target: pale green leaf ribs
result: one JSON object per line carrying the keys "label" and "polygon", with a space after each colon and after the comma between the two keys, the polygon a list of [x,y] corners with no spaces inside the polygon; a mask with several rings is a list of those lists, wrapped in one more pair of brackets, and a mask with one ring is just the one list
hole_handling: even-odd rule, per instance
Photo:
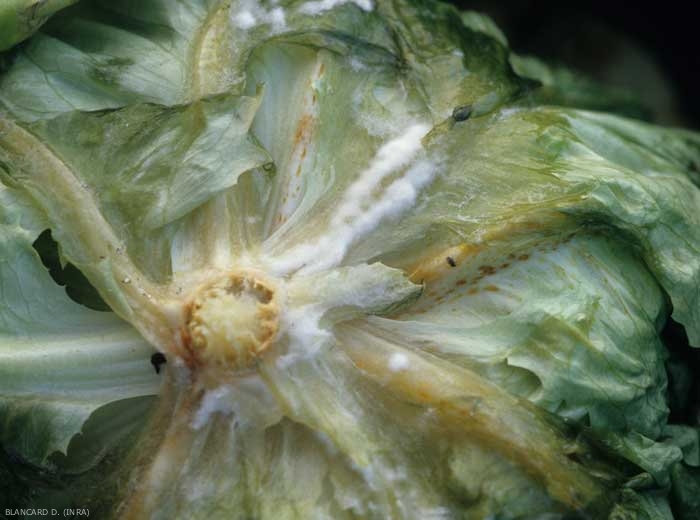
{"label": "pale green leaf ribs", "polygon": [[[684,327],[692,347],[700,347],[700,136],[690,131],[662,128],[630,118],[643,112],[631,96],[598,85],[576,73],[509,52],[506,36],[485,16],[426,0],[325,1],[95,0],[62,9],[70,2],[12,3],[0,8],[0,45],[12,55],[0,77],[0,444],[14,462],[59,482],[61,500],[90,503],[96,515],[118,518],[334,518],[669,518],[692,511],[698,450],[697,425],[670,422],[666,359],[678,346],[665,343],[661,334],[670,317]],[[113,312],[99,312],[73,301],[52,278],[32,244],[48,228],[58,243],[60,260],[78,267]],[[54,484],[21,482],[33,490],[23,505],[44,504],[58,496]]]}

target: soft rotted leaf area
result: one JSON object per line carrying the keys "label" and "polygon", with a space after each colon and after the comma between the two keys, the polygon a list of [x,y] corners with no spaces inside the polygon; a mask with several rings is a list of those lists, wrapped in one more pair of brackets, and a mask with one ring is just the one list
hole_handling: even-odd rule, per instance
{"label": "soft rotted leaf area", "polygon": [[0,8],[0,46],[14,46],[0,77],[0,483],[12,491],[6,507],[89,507],[93,517],[136,519],[349,519],[694,518],[700,484],[695,351],[700,343],[700,197],[695,166],[700,160],[700,135],[616,115],[637,113],[630,97],[532,57],[515,55],[491,19],[430,0],[322,1],[284,0],[99,0],[40,4],[43,20],[19,26],[19,11]]}

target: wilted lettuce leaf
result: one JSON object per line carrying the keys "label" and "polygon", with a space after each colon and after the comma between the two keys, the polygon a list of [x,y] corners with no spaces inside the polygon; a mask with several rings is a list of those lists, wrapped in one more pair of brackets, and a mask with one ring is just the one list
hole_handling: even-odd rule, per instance
{"label": "wilted lettuce leaf", "polygon": [[[620,115],[644,119],[649,119],[649,109],[638,100],[636,94],[604,85],[596,82],[575,70],[570,69],[562,65],[552,65],[534,56],[518,54],[510,51],[509,62],[513,69],[519,76],[538,82],[540,88],[531,88],[531,94],[540,103],[614,112]],[[460,14],[464,24],[474,30],[488,35],[507,47],[508,43],[505,35],[490,17],[474,11],[466,11]]]}

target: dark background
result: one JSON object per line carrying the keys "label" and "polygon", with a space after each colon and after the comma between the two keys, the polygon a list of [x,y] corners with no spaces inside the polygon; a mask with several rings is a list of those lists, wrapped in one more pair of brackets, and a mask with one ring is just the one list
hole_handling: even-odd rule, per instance
{"label": "dark background", "polygon": [[681,2],[676,0],[644,3],[616,1],[485,0],[451,2],[461,9],[472,9],[490,14],[504,31],[515,52],[534,54],[554,62],[572,65],[601,81],[634,91],[645,102],[652,105],[655,120],[662,123],[690,127],[700,130],[700,19],[697,7],[690,7],[692,1]]}

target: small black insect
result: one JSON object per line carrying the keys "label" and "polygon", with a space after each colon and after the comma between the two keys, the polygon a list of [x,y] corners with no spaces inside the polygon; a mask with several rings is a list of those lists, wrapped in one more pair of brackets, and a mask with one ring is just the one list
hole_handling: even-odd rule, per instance
{"label": "small black insect", "polygon": [[456,263],[454,259],[452,257],[448,256],[446,259],[447,263],[452,267],[456,267]]}
{"label": "small black insect", "polygon": [[167,362],[167,360],[164,354],[160,352],[157,352],[152,355],[150,360],[156,372],[156,373],[160,373],[160,369],[161,365]]}
{"label": "small black insect", "polygon": [[472,105],[466,105],[464,106],[458,107],[453,110],[452,118],[457,122],[461,122],[467,120],[471,116],[472,112]]}

